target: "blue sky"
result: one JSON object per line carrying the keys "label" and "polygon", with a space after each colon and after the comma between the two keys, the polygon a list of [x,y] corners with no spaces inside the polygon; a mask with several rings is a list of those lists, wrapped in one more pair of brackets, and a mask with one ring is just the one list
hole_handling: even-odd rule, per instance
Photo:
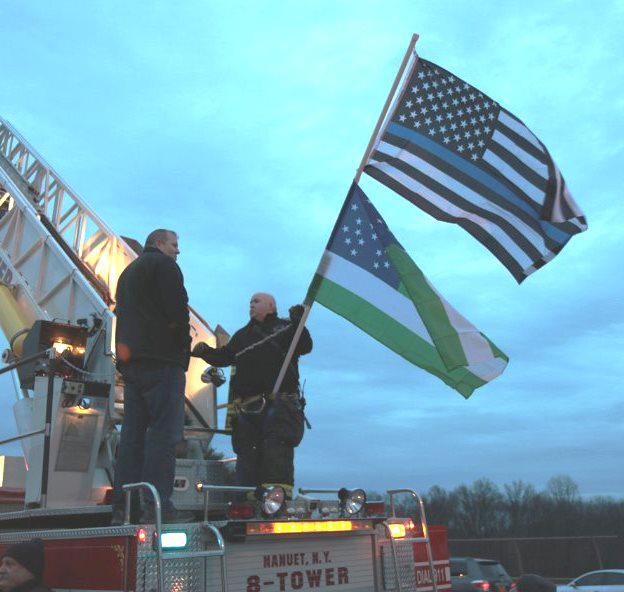
{"label": "blue sky", "polygon": [[[418,52],[468,81],[521,118],[548,147],[589,222],[589,231],[574,238],[555,260],[518,286],[501,264],[463,230],[434,220],[365,175],[361,184],[401,243],[445,297],[511,357],[507,372],[467,401],[433,377],[403,360],[333,313],[315,305],[308,324],[315,341],[315,351],[301,362],[312,425],[296,455],[298,486],[414,487],[422,492],[435,483],[448,488],[486,476],[499,484],[521,478],[541,488],[553,474],[568,473],[579,483],[583,495],[620,495],[624,489],[623,450],[624,316],[621,262],[624,208],[621,197],[624,125],[623,2],[493,2],[129,2],[4,1],[0,4],[1,70],[0,115],[9,120],[116,232],[142,240],[153,227],[170,227],[180,232],[181,264],[193,306],[214,326],[219,323],[231,332],[246,322],[248,295],[257,290],[274,292],[282,309],[302,300],[413,31],[419,33]],[[0,381],[7,410],[0,420],[0,436],[12,436],[10,381]],[[218,435],[214,445],[228,453],[228,440]]]}

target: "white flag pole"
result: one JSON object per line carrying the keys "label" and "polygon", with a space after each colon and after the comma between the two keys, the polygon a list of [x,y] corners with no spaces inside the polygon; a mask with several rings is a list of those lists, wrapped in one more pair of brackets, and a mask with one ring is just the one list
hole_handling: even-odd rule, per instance
{"label": "white flag pole", "polygon": [[[415,46],[419,37],[418,33],[414,33],[411,40],[393,84],[385,103],[369,142],[359,167],[354,178],[354,183],[358,183],[367,161],[377,141],[379,132],[384,122],[389,109],[396,92],[398,86],[402,78],[408,63],[412,55],[416,58],[412,64],[416,64],[417,56],[415,52]],[[405,85],[409,76],[404,80]]]}

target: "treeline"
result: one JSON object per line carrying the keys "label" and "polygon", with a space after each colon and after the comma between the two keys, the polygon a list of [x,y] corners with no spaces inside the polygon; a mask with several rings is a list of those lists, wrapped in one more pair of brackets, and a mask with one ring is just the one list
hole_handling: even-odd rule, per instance
{"label": "treeline", "polygon": [[[605,497],[581,498],[577,484],[567,474],[550,478],[544,491],[537,491],[534,486],[520,480],[499,487],[489,479],[479,479],[471,485],[461,485],[450,491],[434,485],[423,497],[428,523],[448,526],[449,538],[539,537],[605,535],[624,535],[624,500]],[[398,515],[418,516],[416,504],[410,496],[401,496],[396,504]],[[371,491],[368,499],[383,499],[380,494]]]}

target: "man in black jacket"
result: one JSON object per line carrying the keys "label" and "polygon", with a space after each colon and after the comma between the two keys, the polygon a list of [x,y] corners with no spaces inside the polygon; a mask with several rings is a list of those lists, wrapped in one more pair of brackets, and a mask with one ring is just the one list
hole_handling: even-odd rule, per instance
{"label": "man in black jacket", "polygon": [[32,539],[31,541],[23,542],[12,545],[5,551],[0,560],[0,592],[51,592],[41,583],[44,569],[44,549],[43,542],[39,539]]}
{"label": "man in black jacket", "polygon": [[[164,521],[176,520],[176,512],[170,499],[173,489],[175,465],[175,445],[183,439],[185,375],[190,355],[190,332],[188,300],[181,271],[176,262],[179,252],[177,235],[173,231],[160,229],[152,232],[147,238],[142,254],[125,269],[119,278],[116,294],[116,344],[117,366],[124,379],[124,416],[115,475],[112,524],[120,524],[123,520],[124,500],[122,488],[125,483],[144,481],[152,483],[160,495]],[[154,518],[152,499],[147,494],[141,522],[152,522]],[[133,513],[138,509],[138,497],[133,502]]]}
{"label": "man in black jacket", "polygon": [[238,483],[245,486],[278,485],[284,487],[287,496],[291,498],[294,481],[294,448],[300,444],[304,430],[303,402],[299,389],[298,357],[312,351],[312,340],[307,329],[303,330],[278,393],[271,393],[304,308],[300,305],[290,308],[290,321],[278,318],[274,298],[269,294],[259,293],[253,295],[250,302],[250,322],[235,333],[226,346],[214,349],[203,343],[196,344],[192,354],[215,366],[233,366],[230,386],[234,397],[239,401],[233,425],[232,446],[237,455],[236,474]]}

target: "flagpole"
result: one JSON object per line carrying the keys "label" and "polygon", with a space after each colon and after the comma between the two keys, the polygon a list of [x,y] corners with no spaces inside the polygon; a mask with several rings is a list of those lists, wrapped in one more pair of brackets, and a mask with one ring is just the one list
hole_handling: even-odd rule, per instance
{"label": "flagpole", "polygon": [[[341,209],[341,213],[346,205],[354,185],[358,183],[368,158],[385,118],[395,94],[417,42],[419,35],[414,33],[411,40],[382,111],[369,142],[359,167],[354,178],[351,190],[349,191]],[[276,395],[281,386],[286,372],[289,366],[308,317],[314,300],[310,295],[311,290],[316,278],[316,273],[308,290],[308,294],[304,302],[304,313],[300,319],[274,386],[272,393]],[[339,215],[333,230],[327,244],[329,245],[336,231],[338,222],[340,215]],[[324,257],[322,257],[320,262],[318,268],[322,267],[324,263]]]}
{"label": "flagpole", "polygon": [[354,183],[358,183],[367,161],[375,143],[378,134],[384,121],[401,79],[411,56],[414,51],[415,46],[419,37],[418,33],[414,33],[404,57],[401,65],[385,103],[369,142],[359,167],[354,178]]}
{"label": "flagpole", "polygon": [[[300,337],[314,302],[313,286],[314,286],[318,270],[322,268],[325,264],[325,253],[320,260],[317,269],[308,289],[308,292],[303,302],[304,312],[299,322],[279,373],[274,386],[272,393],[275,394],[279,391],[287,369],[289,366]],[[338,229],[338,223],[347,204],[350,198],[354,183],[350,189],[344,201],[337,219],[327,244],[328,247]]]}
{"label": "flagpole", "polygon": [[274,386],[272,393],[277,394],[282,383],[287,369],[294,354],[295,349],[305,326],[306,321],[311,309],[311,305],[304,304],[304,312],[299,322],[292,339],[287,353]]}

